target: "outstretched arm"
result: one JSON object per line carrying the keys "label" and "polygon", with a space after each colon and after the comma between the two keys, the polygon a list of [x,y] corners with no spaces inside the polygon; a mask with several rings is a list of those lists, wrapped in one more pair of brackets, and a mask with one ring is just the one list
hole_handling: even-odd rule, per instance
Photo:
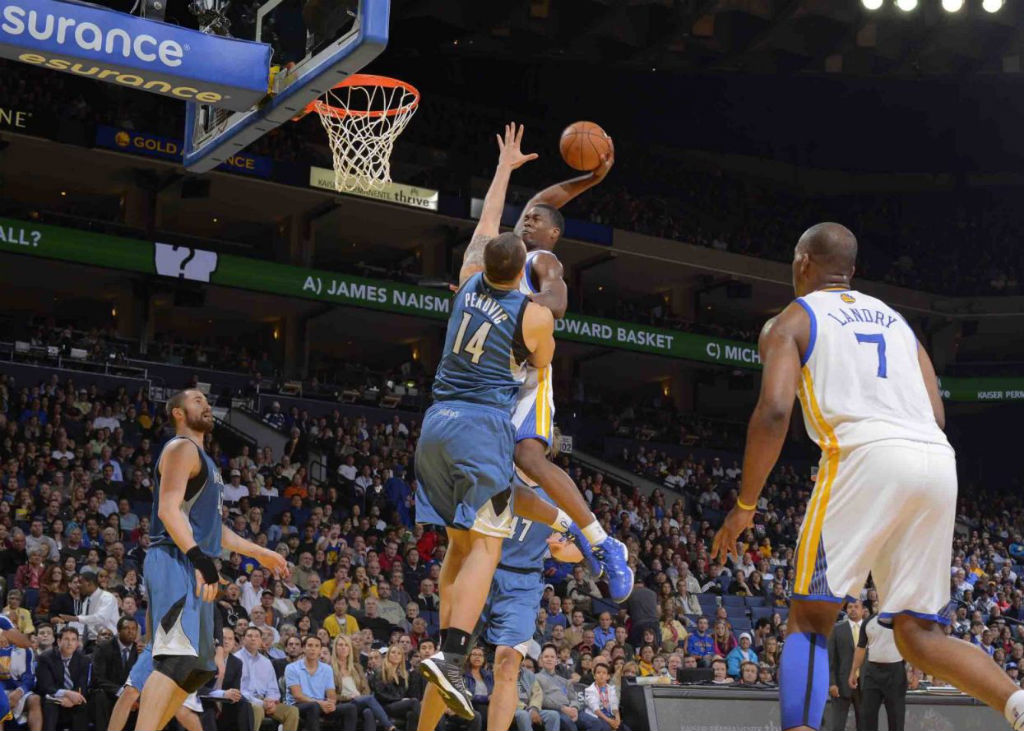
{"label": "outstretched arm", "polygon": [[238,535],[225,525],[223,525],[221,540],[224,549],[255,558],[263,566],[273,572],[275,578],[287,578],[289,574],[286,560],[281,554],[261,546]]}
{"label": "outstretched arm", "polygon": [[23,648],[31,648],[31,641],[28,636],[23,633],[14,626],[12,622],[5,617],[0,617],[0,635],[10,644],[16,647]]}
{"label": "outstretched arm", "polygon": [[610,171],[615,161],[614,145],[609,137],[610,152],[602,156],[602,161],[598,168],[586,174],[557,183],[542,190],[533,196],[524,208],[515,229],[517,233],[521,230],[526,213],[536,204],[545,204],[557,208],[561,208],[579,195],[602,182]]}
{"label": "outstretched arm", "polygon": [[[763,368],[760,397],[749,422],[738,502],[750,506],[755,506],[765,483],[781,452],[787,432],[800,378],[801,362],[799,342],[806,340],[810,322],[801,306],[794,303],[766,324],[760,335],[759,347]],[[714,540],[712,555],[725,563],[730,552],[740,558],[736,540],[752,523],[755,510],[743,508],[738,503],[729,514]]]}
{"label": "outstretched arm", "polygon": [[518,128],[514,122],[506,125],[504,136],[496,135],[500,154],[498,164],[484,201],[480,219],[465,253],[459,277],[460,288],[471,275],[484,270],[483,252],[487,242],[498,235],[509,181],[512,171],[524,164],[539,157],[536,153],[523,154],[520,149],[524,128],[521,124]]}

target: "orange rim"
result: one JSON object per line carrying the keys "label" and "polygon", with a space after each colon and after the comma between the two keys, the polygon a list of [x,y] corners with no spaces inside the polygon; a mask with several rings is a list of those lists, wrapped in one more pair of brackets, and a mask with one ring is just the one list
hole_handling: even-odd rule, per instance
{"label": "orange rim", "polygon": [[319,114],[337,118],[354,117],[380,117],[385,116],[392,117],[402,112],[411,111],[417,107],[420,99],[420,92],[412,85],[406,82],[389,77],[366,74],[353,74],[334,86],[333,90],[348,87],[374,86],[390,89],[400,88],[414,97],[411,101],[391,109],[383,110],[352,110],[330,104],[318,98],[309,103],[304,110],[303,115],[315,112]]}

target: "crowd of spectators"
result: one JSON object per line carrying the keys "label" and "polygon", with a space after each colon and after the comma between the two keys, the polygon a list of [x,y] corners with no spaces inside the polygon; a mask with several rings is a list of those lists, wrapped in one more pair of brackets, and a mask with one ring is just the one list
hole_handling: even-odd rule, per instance
{"label": "crowd of spectators", "polygon": [[[291,580],[275,580],[250,560],[233,553],[222,556],[219,569],[227,581],[218,603],[227,656],[217,677],[204,692],[203,723],[244,728],[255,719],[272,716],[289,730],[322,724],[383,730],[414,727],[422,691],[416,664],[436,648],[438,622],[437,580],[445,549],[444,535],[415,523],[414,452],[419,423],[397,414],[381,421],[335,413],[322,417],[271,408],[263,420],[289,436],[279,455],[268,448],[227,454],[214,439],[205,446],[224,474],[224,519],[239,534],[280,551],[295,566]],[[521,679],[517,728],[615,728],[622,683],[695,681],[768,687],[775,683],[794,573],[793,548],[813,484],[807,466],[785,464],[776,469],[760,501],[756,525],[742,538],[742,558],[725,566],[710,560],[708,550],[714,530],[735,502],[741,469],[737,458],[671,457],[644,443],[669,432],[639,428],[648,414],[638,406],[613,432],[632,441],[623,462],[664,486],[649,496],[560,457],[607,531],[627,543],[638,580],[632,596],[622,607],[607,600],[607,587],[584,568],[545,561],[546,586]],[[0,570],[4,615],[33,639],[31,652],[1,646],[0,680],[29,729],[88,723],[105,728],[115,697],[148,631],[143,563],[147,548],[154,463],[168,432],[164,416],[144,391],[104,391],[56,379],[21,385],[0,374]],[[1024,502],[1014,495],[967,493],[961,502],[950,589],[958,610],[949,631],[982,647],[1014,677],[1024,656],[1024,568]],[[486,651],[471,654],[466,670],[478,715],[472,723],[445,720],[449,728],[482,729],[493,678]],[[703,444],[721,427],[697,420],[673,433],[680,443]],[[312,482],[308,462],[312,452],[327,456],[327,479]],[[60,655],[72,664],[72,688],[57,671]],[[869,585],[863,597],[870,608],[877,599]]]}
{"label": "crowd of spectators", "polygon": [[[1015,189],[958,190],[954,192],[890,193],[812,197],[781,185],[689,166],[671,151],[654,149],[622,132],[618,134],[616,172],[599,188],[569,205],[567,215],[621,228],[722,250],[788,262],[796,238],[811,220],[838,220],[853,228],[863,243],[857,272],[864,278],[953,295],[1020,294],[1023,265],[1017,235],[1022,223]],[[103,124],[179,138],[184,125],[183,106],[158,96],[18,64],[9,75],[13,82],[0,89],[0,106],[36,114],[36,129],[92,145],[90,125]],[[506,122],[499,110],[468,101],[434,94],[420,109],[396,150],[394,163],[399,170],[408,156],[409,184],[430,186],[468,198],[473,177],[489,179],[492,132]],[[296,125],[285,125],[258,141],[249,151],[277,159],[323,165],[329,162],[321,128],[313,118]],[[555,155],[546,155],[522,171],[524,186],[545,185],[567,174]],[[551,120],[525,115],[532,141],[554,139],[559,130],[551,127]],[[77,124],[84,127],[73,135],[67,128]]]}
{"label": "crowd of spectators", "polygon": [[[250,345],[229,344],[226,338],[209,338],[204,341],[188,340],[166,333],[150,340],[144,352],[140,340],[120,337],[111,322],[101,326],[87,326],[80,321],[72,322],[50,316],[0,320],[0,340],[27,344],[34,349],[20,354],[15,347],[16,358],[23,361],[52,362],[55,357],[105,365],[145,367],[150,361],[197,369],[211,369],[247,375],[248,387],[237,389],[239,395],[251,395],[259,391],[281,392],[287,380],[271,351],[250,344],[258,339],[258,333],[246,338]],[[326,353],[312,352],[310,359],[310,377],[300,382],[301,393],[310,397],[337,400],[348,391],[352,401],[376,405],[383,398],[395,394],[420,396],[429,393],[430,376],[420,361],[410,358],[392,367],[375,367],[333,357]],[[421,409],[426,399],[409,397],[402,406]],[[216,377],[204,373],[203,378],[195,375],[194,382]]]}

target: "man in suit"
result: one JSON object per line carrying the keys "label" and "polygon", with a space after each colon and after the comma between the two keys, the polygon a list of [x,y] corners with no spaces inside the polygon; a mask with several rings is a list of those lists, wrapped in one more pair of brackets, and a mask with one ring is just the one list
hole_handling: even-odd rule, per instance
{"label": "man in suit", "polygon": [[137,639],[139,626],[133,617],[121,616],[117,624],[117,635],[109,641],[98,643],[93,655],[93,671],[89,702],[92,707],[96,728],[104,730],[108,728],[112,709],[119,691],[126,681],[130,671],[138,657]]}
{"label": "man in suit", "polygon": [[239,731],[254,731],[254,712],[249,703],[245,702],[240,690],[243,670],[242,661],[233,654],[239,649],[234,630],[226,624],[222,630],[222,641],[216,655],[217,674],[199,693],[204,709],[201,719],[203,731],[212,731],[232,729]]}
{"label": "man in suit", "polygon": [[853,708],[856,722],[859,727],[860,699],[859,691],[850,687],[849,680],[855,652],[860,636],[864,611],[863,605],[857,598],[848,602],[846,608],[846,619],[840,621],[836,624],[828,641],[829,673],[830,682],[829,693],[831,699],[828,725],[829,731],[845,731],[851,705]]}
{"label": "man in suit", "polygon": [[89,724],[89,711],[85,695],[88,688],[92,662],[78,649],[80,639],[78,630],[73,627],[64,627],[61,632],[57,648],[44,653],[39,657],[37,671],[37,692],[43,699],[43,731],[56,731],[58,724],[69,725],[73,731],[86,731]]}

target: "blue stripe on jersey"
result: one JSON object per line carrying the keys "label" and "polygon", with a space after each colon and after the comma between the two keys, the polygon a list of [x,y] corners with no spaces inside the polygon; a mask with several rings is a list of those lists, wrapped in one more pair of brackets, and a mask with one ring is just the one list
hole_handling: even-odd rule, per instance
{"label": "blue stripe on jersey", "polygon": [[[188,439],[197,449],[204,468],[197,477],[205,476],[201,486],[189,485],[182,507],[189,519],[195,541],[205,555],[219,556],[222,550],[221,541],[222,522],[221,516],[223,485],[220,470],[212,458],[194,442],[186,437],[176,436],[167,442],[164,448],[176,439]],[[150,533],[152,546],[171,546],[175,545],[158,514],[160,494],[160,463],[161,454],[157,461],[158,468],[155,472]]]}
{"label": "blue stripe on jersey", "polygon": [[[509,566],[516,569],[541,571],[545,557],[548,551],[547,540],[554,532],[550,526],[525,519],[519,516],[514,516],[512,534],[503,541],[502,553],[500,565]],[[554,502],[541,488],[533,488],[542,499],[554,506]]]}
{"label": "blue stripe on jersey", "polygon": [[522,280],[529,292],[536,295],[537,291],[533,285],[532,276],[532,263],[535,256],[531,251],[527,257],[524,268],[524,273]]}
{"label": "blue stripe on jersey", "polygon": [[811,356],[815,345],[817,334],[817,323],[815,314],[809,305],[802,297],[795,300],[806,312],[810,320],[810,331],[808,345],[807,349],[801,360],[801,365],[805,365]]}
{"label": "blue stripe on jersey", "polygon": [[436,401],[460,401],[492,407],[511,413],[525,375],[522,365],[529,354],[523,342],[522,321],[529,299],[519,291],[493,288],[486,281],[481,272],[469,278],[455,295],[448,324],[443,354],[435,376],[433,394]]}

